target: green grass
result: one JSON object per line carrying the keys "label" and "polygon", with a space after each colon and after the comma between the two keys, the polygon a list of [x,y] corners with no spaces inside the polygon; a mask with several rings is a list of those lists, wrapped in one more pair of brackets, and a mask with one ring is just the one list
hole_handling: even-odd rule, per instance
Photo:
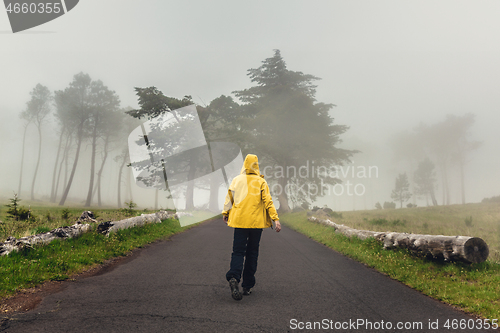
{"label": "green grass", "polygon": [[[488,260],[484,263],[471,265],[459,263],[445,263],[416,256],[405,250],[384,250],[381,243],[373,239],[363,241],[356,238],[349,238],[337,233],[330,227],[317,223],[309,222],[305,212],[286,214],[279,220],[289,227],[327,246],[385,274],[429,296],[460,308],[467,312],[491,319],[500,319],[500,264]],[[391,223],[388,219],[386,223],[382,223],[384,227],[406,227]],[[367,220],[359,223],[365,225],[376,226]],[[344,218],[347,214],[343,212]],[[410,220],[406,223],[410,225]]]}
{"label": "green grass", "polygon": [[59,241],[59,239],[45,246],[39,246],[29,249],[25,249],[0,258],[0,299],[12,295],[21,290],[35,286],[45,281],[54,280],[64,280],[73,274],[79,273],[110,258],[124,255],[131,250],[145,245],[160,239],[164,239],[174,234],[192,227],[193,225],[181,228],[177,220],[166,220],[161,223],[153,224],[148,224],[142,227],[136,227],[112,233],[107,237],[95,232],[89,232],[78,238]]}

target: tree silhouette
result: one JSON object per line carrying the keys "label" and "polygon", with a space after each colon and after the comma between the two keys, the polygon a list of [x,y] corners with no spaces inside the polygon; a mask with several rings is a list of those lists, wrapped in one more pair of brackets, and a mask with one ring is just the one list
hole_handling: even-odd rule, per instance
{"label": "tree silhouette", "polygon": [[428,200],[429,196],[430,197],[434,206],[438,204],[435,196],[436,180],[435,164],[428,158],[427,158],[420,162],[414,174],[414,180],[416,188],[416,193],[419,195],[423,195]]}
{"label": "tree silhouette", "polygon": [[405,172],[404,174],[399,174],[395,182],[395,187],[393,191],[392,190],[391,198],[396,201],[400,202],[400,208],[402,208],[403,203],[407,201],[411,198],[412,194],[409,190],[409,186],[408,178]]}
{"label": "tree silhouette", "polygon": [[265,59],[260,67],[248,70],[248,75],[255,86],[247,89],[234,92],[242,102],[247,118],[241,125],[246,145],[243,149],[247,152],[254,152],[268,165],[274,166],[286,171],[282,176],[270,181],[279,184],[277,194],[281,211],[290,211],[289,199],[294,198],[298,204],[308,200],[314,200],[316,194],[311,191],[298,191],[297,188],[306,188],[314,186],[321,189],[324,184],[335,184],[341,180],[319,175],[304,177],[289,174],[287,170],[300,168],[308,163],[329,168],[349,161],[352,154],[356,152],[338,148],[340,137],[349,127],[335,124],[329,112],[334,105],[316,102],[316,86],[313,82],[320,79],[315,76],[294,71],[288,70],[279,50],[275,50],[274,56]]}
{"label": "tree silhouette", "polygon": [[90,97],[91,79],[88,74],[80,73],[75,75],[69,87],[58,93],[62,101],[64,101],[64,112],[68,112],[68,115],[71,122],[71,126],[76,132],[76,144],[77,146],[71,172],[61,199],[59,205],[64,205],[69,193],[75,174],[79,159],[80,151],[82,143],[86,135],[86,126],[90,120],[91,114],[91,102]]}
{"label": "tree silhouette", "polygon": [[26,115],[25,117],[29,119],[34,123],[37,128],[38,132],[38,155],[31,187],[31,200],[35,200],[34,192],[35,184],[40,163],[41,154],[42,146],[42,127],[45,120],[50,111],[50,103],[52,99],[52,95],[49,89],[41,84],[37,84],[30,94],[31,98],[27,104]]}

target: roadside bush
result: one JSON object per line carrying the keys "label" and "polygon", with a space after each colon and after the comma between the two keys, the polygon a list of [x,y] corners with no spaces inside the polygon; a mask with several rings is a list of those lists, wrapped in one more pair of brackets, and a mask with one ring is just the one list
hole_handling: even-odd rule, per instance
{"label": "roadside bush", "polygon": [[342,213],[339,213],[332,211],[333,212],[329,214],[331,217],[341,219],[343,218]]}

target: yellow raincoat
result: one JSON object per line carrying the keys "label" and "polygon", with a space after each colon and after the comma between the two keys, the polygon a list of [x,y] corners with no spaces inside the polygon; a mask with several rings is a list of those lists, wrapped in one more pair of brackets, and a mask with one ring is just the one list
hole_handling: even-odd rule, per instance
{"label": "yellow raincoat", "polygon": [[228,226],[235,228],[265,228],[272,227],[272,220],[278,221],[279,218],[272,200],[267,182],[260,173],[257,156],[252,154],[248,154],[245,159],[240,175],[236,176],[233,180],[229,188],[226,198],[222,214],[228,217]]}

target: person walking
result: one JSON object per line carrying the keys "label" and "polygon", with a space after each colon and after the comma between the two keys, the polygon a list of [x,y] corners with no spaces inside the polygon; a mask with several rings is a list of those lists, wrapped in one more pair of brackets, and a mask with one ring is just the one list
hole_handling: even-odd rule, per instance
{"label": "person walking", "polygon": [[[281,230],[279,218],[271,197],[268,184],[260,173],[257,155],[247,154],[240,174],[234,178],[229,188],[222,213],[223,219],[229,227],[234,228],[233,248],[231,257],[230,268],[225,276],[230,286],[232,298],[236,300],[241,300],[243,295],[249,295],[256,282],[255,278],[261,235],[264,228],[271,227],[274,220],[276,232]],[[243,292],[239,291],[239,281],[243,278],[242,284]]]}

